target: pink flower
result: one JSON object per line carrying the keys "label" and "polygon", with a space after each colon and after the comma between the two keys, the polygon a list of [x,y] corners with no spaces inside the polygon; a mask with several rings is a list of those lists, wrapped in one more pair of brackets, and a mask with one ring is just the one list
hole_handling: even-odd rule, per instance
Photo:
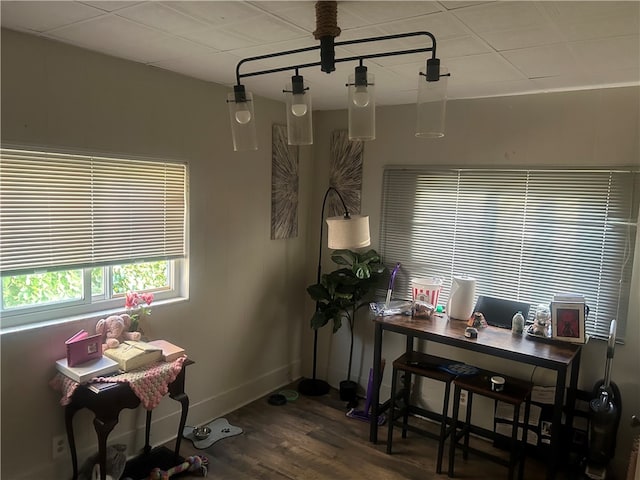
{"label": "pink flower", "polygon": [[151,310],[149,306],[153,301],[154,297],[153,293],[147,293],[127,292],[125,296],[125,309],[130,313],[131,321],[130,331],[139,331],[139,321],[141,317],[151,315]]}

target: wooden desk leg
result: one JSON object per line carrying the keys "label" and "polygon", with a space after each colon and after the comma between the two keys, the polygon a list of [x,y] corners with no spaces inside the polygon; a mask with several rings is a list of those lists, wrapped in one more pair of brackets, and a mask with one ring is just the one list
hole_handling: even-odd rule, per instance
{"label": "wooden desk leg", "polygon": [[381,380],[381,373],[380,369],[381,363],[382,335],[382,325],[376,322],[375,327],[374,353],[373,364],[373,378],[370,420],[370,442],[377,443],[378,423],[379,399]]}
{"label": "wooden desk leg", "polygon": [[186,420],[189,406],[189,399],[187,393],[180,393],[182,394],[172,395],[173,399],[180,402],[182,407],[180,420],[176,439],[175,450],[175,455],[179,456],[180,447],[184,429],[186,424]]}
{"label": "wooden desk leg", "polygon": [[98,439],[98,447],[100,471],[100,476],[101,480],[106,480],[106,459],[107,439],[109,434],[118,422],[118,418],[108,419],[105,420],[95,417],[93,421]]}
{"label": "wooden desk leg", "polygon": [[78,409],[77,409],[70,405],[65,408],[65,422],[67,437],[68,442],[71,455],[73,472],[72,480],[76,480],[78,476],[78,472],[77,455],[74,436],[73,427],[73,418]]}
{"label": "wooden desk leg", "polygon": [[150,433],[152,414],[152,410],[147,410],[146,412],[145,435],[145,442],[144,449],[143,451],[145,455],[150,453],[151,451],[150,440]]}

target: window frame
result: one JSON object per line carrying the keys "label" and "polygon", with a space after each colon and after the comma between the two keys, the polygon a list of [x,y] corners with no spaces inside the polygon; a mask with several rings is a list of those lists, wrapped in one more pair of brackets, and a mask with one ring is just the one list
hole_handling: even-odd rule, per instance
{"label": "window frame", "polygon": [[[21,329],[61,323],[67,321],[101,316],[124,311],[124,294],[112,294],[112,267],[120,265],[128,265],[152,261],[168,261],[168,286],[157,289],[149,289],[154,295],[154,306],[188,298],[188,256],[189,234],[189,163],[180,160],[138,156],[105,154],[81,150],[61,149],[29,145],[30,146],[3,143],[1,147],[3,152],[9,150],[16,152],[37,152],[44,155],[74,156],[104,158],[126,162],[149,162],[172,163],[184,166],[183,203],[184,213],[182,230],[184,255],[180,257],[173,255],[163,258],[142,258],[138,261],[111,262],[80,265],[76,267],[60,268],[62,270],[82,270],[83,292],[91,292],[91,269],[96,268],[104,268],[104,292],[97,295],[84,295],[85,298],[4,310],[0,303],[1,322],[0,333]],[[1,276],[8,276],[35,272],[26,270],[22,272],[9,272]],[[55,270],[45,268],[41,271]]]}

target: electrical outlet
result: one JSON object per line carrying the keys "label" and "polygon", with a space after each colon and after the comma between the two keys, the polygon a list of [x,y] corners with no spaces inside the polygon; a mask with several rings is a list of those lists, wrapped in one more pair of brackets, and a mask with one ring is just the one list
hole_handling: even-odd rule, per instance
{"label": "electrical outlet", "polygon": [[467,403],[467,396],[468,392],[465,390],[461,390],[460,394],[460,398],[459,405],[462,407],[466,407]]}
{"label": "electrical outlet", "polygon": [[52,456],[54,460],[65,455],[68,453],[68,446],[67,439],[66,435],[59,435],[53,437],[52,442]]}

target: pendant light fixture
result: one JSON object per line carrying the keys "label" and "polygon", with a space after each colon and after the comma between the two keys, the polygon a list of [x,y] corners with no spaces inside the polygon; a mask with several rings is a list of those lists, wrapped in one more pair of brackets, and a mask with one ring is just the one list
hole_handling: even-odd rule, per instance
{"label": "pendant light fixture", "polygon": [[350,140],[360,141],[375,140],[375,96],[374,75],[367,72],[367,67],[361,64],[355,68],[354,74],[349,75],[348,88],[348,132]]}
{"label": "pendant light fixture", "polygon": [[417,112],[416,137],[429,138],[438,138],[444,136],[446,109],[446,93],[448,74],[446,68],[441,68],[439,59],[428,59],[426,69],[419,72],[418,81],[418,89]]}
{"label": "pendant light fixture", "polygon": [[237,84],[234,88],[234,92],[228,94],[227,102],[229,111],[233,142],[235,151],[242,151],[257,150],[258,146],[257,141],[253,103],[253,97],[251,92],[246,92],[243,85]]}
{"label": "pendant light fixture", "polygon": [[[300,69],[320,66],[322,71],[328,73],[335,71],[335,64],[341,62],[358,62],[354,72],[348,79],[349,139],[361,141],[375,139],[375,87],[374,76],[363,63],[366,59],[431,52],[431,58],[427,59],[426,68],[419,73],[416,137],[437,138],[444,135],[444,122],[446,110],[446,92],[448,72],[440,67],[440,61],[436,56],[436,39],[428,30],[336,42],[335,38],[341,33],[337,23],[337,1],[319,1],[315,3],[316,17],[316,29],[313,36],[321,43],[315,46],[284,51],[242,59],[236,66],[236,84],[233,92],[228,95],[230,118],[235,151],[257,150],[257,143],[252,93],[246,91],[241,82],[243,78],[294,70],[291,83],[285,87],[287,115],[288,141],[289,145],[308,145],[313,143],[311,95],[299,73]],[[395,40],[426,35],[430,41],[430,45],[419,48],[373,53],[336,58],[334,47]],[[289,65],[263,70],[240,73],[241,67],[247,63],[308,52],[314,50],[320,50],[320,61],[295,65]]]}
{"label": "pendant light fixture", "polygon": [[302,76],[298,74],[298,70],[296,67],[296,73],[291,79],[291,84],[288,84],[283,91],[286,94],[288,145],[308,145],[313,144],[311,95],[308,88],[304,88],[304,81]]}

